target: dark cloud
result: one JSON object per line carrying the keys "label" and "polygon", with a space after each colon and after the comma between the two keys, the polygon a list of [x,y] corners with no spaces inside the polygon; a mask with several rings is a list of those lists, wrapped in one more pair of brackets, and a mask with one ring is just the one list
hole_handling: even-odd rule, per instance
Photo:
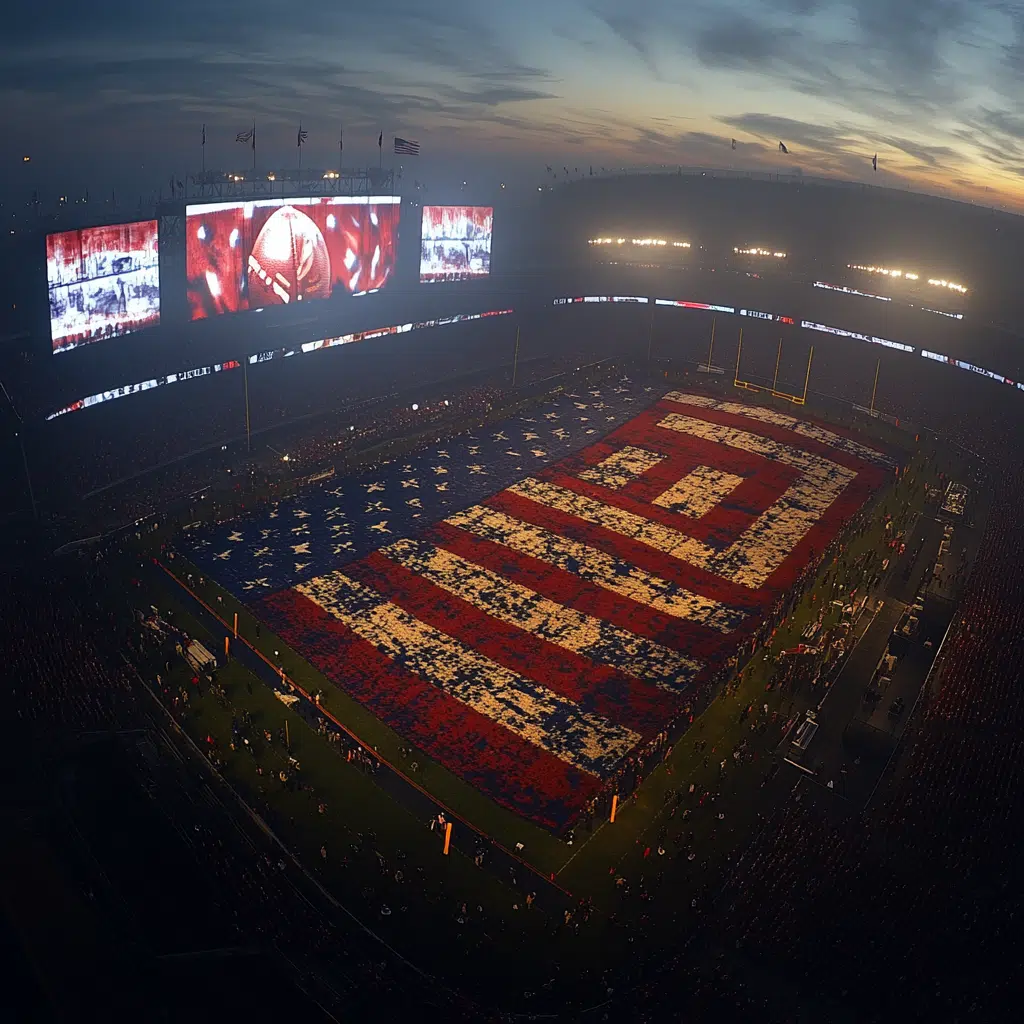
{"label": "dark cloud", "polygon": [[800,52],[800,34],[792,29],[766,30],[766,25],[742,15],[727,20],[716,20],[697,31],[694,36],[693,47],[698,60],[706,66],[739,69],[768,70]]}

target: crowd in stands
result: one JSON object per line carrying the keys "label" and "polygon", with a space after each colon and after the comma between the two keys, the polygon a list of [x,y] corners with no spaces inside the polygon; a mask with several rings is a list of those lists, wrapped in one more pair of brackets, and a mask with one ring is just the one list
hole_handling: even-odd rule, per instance
{"label": "crowd in stands", "polygon": [[1013,964],[1019,962],[1021,905],[1017,840],[1024,830],[1024,812],[1018,796],[1024,775],[1023,712],[1020,665],[1024,652],[1024,542],[1019,519],[1024,479],[1018,468],[1007,472],[995,497],[979,555],[925,694],[921,713],[912,725],[877,804],[863,816],[837,822],[806,790],[802,799],[784,805],[751,846],[720,897],[717,931],[747,959],[756,959],[795,984],[809,978],[836,1002],[855,1006],[860,1020],[890,1019],[899,1007],[918,1019],[1012,1020],[1017,1010]]}

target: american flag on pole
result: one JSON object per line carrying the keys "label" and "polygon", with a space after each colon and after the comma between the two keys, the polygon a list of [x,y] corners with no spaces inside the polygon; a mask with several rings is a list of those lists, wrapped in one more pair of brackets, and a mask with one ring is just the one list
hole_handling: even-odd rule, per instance
{"label": "american flag on pole", "polygon": [[419,143],[415,141],[411,141],[396,137],[394,139],[394,155],[419,155]]}
{"label": "american flag on pole", "polygon": [[263,508],[247,518],[203,528],[190,537],[188,557],[244,601],[279,639],[411,744],[500,804],[554,831],[568,827],[628,764],[631,755],[681,718],[728,659],[750,644],[767,617],[892,471],[894,460],[839,430],[785,413],[696,394],[659,391],[626,380],[559,397],[534,412],[448,440],[426,451]]}

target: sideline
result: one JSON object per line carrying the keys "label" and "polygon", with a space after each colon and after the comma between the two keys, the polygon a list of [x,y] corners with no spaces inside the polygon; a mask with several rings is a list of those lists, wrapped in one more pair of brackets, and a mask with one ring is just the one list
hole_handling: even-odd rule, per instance
{"label": "sideline", "polygon": [[[314,701],[311,695],[278,668],[244,636],[240,634],[236,640],[243,643],[248,650],[262,661],[292,692],[300,694],[315,713],[330,722],[382,766],[389,770],[397,780],[418,793],[432,805],[463,825],[472,834],[489,843],[509,859],[529,871],[544,884],[552,887],[565,897],[572,899],[574,895],[556,881],[555,873],[547,874],[503,845],[448,806],[411,778],[364,741],[328,710]],[[226,635],[233,637],[233,626],[229,626],[212,607],[190,589],[160,559],[154,558],[155,564],[210,615],[226,631]],[[457,836],[453,834],[453,843],[459,845]]]}
{"label": "sideline", "polygon": [[[235,788],[210,762],[189,734],[184,730],[138,670],[136,665],[122,652],[122,657],[137,679],[170,723],[174,734],[187,745],[195,759],[199,761],[222,788],[226,790],[253,824],[288,858],[320,895],[398,960],[411,969],[422,978],[435,984],[440,988],[462,999],[463,995],[441,982],[436,977],[407,959],[335,897],[316,877],[312,875],[295,854],[283,841],[260,814],[252,808]],[[298,896],[308,903],[308,896],[296,889]]]}

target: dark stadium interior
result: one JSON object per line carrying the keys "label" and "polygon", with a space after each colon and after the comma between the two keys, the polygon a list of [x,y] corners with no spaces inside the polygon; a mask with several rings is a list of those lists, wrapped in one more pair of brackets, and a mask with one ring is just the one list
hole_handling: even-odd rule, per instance
{"label": "dark stadium interior", "polygon": [[[31,227],[0,238],[0,423],[5,735],[0,943],[11,976],[10,1021],[280,1019],[849,1021],[1018,1019],[1021,946],[1021,648],[1024,631],[1021,443],[1024,418],[1020,218],[971,204],[862,185],[676,171],[615,175],[471,199],[494,210],[488,275],[420,284],[421,197],[403,187],[395,269],[377,291],[190,320],[184,264],[185,199],[165,200],[115,220],[160,222],[160,324],[56,353],[47,308],[46,236],[112,221],[38,209]],[[522,821],[461,773],[307,664],[301,628],[282,653],[271,648],[286,627],[204,566],[202,546],[338,498],[328,519],[355,488],[479,438],[492,473],[521,470],[502,432],[585,411],[564,452],[584,452],[648,406],[671,418],[677,392],[722,436],[763,434],[765,450],[789,452],[783,431],[803,431],[812,454],[867,451],[886,472],[766,606],[764,622],[635,748],[569,829]],[[850,266],[884,263],[967,284],[967,292],[887,280]],[[506,510],[526,499],[472,492],[434,519],[483,501]],[[304,527],[282,547],[303,584]],[[629,415],[596,417],[618,393],[638,403]],[[365,585],[384,555],[342,566]],[[631,246],[632,238],[687,241],[689,248]],[[672,561],[651,539],[640,565]],[[750,245],[786,253],[762,259],[735,252]],[[457,187],[430,202],[466,203]]]}

